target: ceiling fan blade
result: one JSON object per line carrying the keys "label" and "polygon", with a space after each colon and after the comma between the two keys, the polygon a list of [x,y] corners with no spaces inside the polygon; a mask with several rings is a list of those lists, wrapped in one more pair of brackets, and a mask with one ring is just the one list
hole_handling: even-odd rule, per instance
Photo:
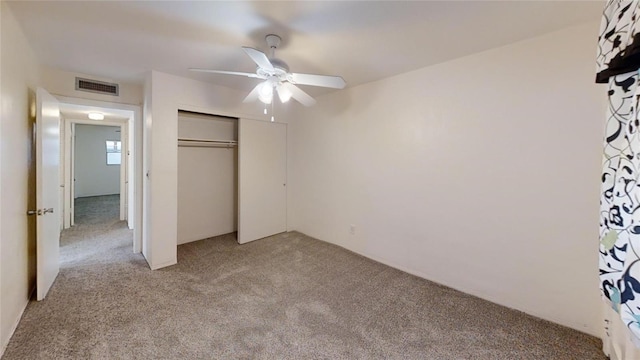
{"label": "ceiling fan blade", "polygon": [[263,86],[264,82],[262,82],[257,85],[254,88],[247,96],[243,101],[245,103],[253,102],[257,100],[259,96],[260,92],[260,88]]}
{"label": "ceiling fan blade", "polygon": [[245,76],[251,78],[260,78],[262,79],[265,78],[253,73],[237,72],[229,71],[211,70],[207,69],[193,68],[189,68],[190,71],[221,74]]}
{"label": "ceiling fan blade", "polygon": [[290,92],[292,97],[296,100],[302,104],[306,106],[311,106],[315,104],[316,100],[309,95],[298,87],[288,82],[283,82],[281,85]]}
{"label": "ceiling fan blade", "polygon": [[291,73],[292,81],[294,84],[315,86],[342,89],[346,86],[346,83],[342,77],[338,76],[316,75],[311,74]]}
{"label": "ceiling fan blade", "polygon": [[266,54],[256,49],[248,47],[242,47],[246,54],[261,68],[270,72],[276,72],[273,66],[269,60]]}

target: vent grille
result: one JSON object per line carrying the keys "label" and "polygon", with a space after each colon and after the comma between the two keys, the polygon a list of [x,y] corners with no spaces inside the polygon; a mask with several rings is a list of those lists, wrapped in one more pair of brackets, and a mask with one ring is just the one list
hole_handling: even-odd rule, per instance
{"label": "vent grille", "polygon": [[81,91],[85,91],[89,92],[119,96],[119,85],[114,83],[110,83],[93,80],[76,77],[75,85],[75,89]]}

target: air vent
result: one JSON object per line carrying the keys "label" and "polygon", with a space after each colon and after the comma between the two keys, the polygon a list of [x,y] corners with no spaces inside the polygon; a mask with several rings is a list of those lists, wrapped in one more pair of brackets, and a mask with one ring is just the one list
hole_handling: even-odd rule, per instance
{"label": "air vent", "polygon": [[93,80],[76,77],[76,84],[75,89],[77,90],[103,94],[117,96],[119,95],[119,85],[114,83],[109,83]]}

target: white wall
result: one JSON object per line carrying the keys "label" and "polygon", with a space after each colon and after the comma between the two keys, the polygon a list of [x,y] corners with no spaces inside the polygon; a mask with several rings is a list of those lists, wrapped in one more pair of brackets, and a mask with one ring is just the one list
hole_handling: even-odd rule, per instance
{"label": "white wall", "polygon": [[[262,119],[267,117],[262,114],[263,107],[256,103],[246,104],[241,103],[247,93],[207,83],[179,77],[152,70],[145,83],[145,156],[149,156],[146,170],[150,174],[145,180],[145,204],[148,224],[148,228],[143,231],[143,252],[151,268],[155,269],[175,264],[177,260],[176,254],[177,238],[177,209],[178,153],[177,149],[178,127],[178,109],[217,115]],[[285,110],[282,118],[286,116]]]}
{"label": "white wall", "polygon": [[[48,67],[43,67],[42,72],[42,77],[43,87],[48,90],[51,94],[69,97],[125,104],[140,105],[143,100],[143,87],[139,84],[121,82],[116,80],[92,75],[65,71]],[[75,90],[75,78],[78,77],[111,83],[115,83],[119,84],[119,96],[114,96],[84,91],[79,91]]]}
{"label": "white wall", "polygon": [[27,304],[35,283],[35,218],[25,216],[29,205],[35,208],[35,174],[34,169],[35,157],[32,145],[32,132],[35,113],[34,93],[39,81],[40,70],[33,52],[28,44],[23,32],[6,2],[2,1],[0,5],[0,29],[2,47],[0,64],[2,77],[0,88],[1,93],[0,120],[0,166],[1,182],[0,199],[0,289],[0,354],[3,352]]}
{"label": "white wall", "polygon": [[[66,71],[45,66],[41,70],[42,86],[50,93],[57,96],[62,102],[77,105],[131,111],[135,114],[130,120],[129,131],[130,138],[129,147],[130,154],[129,159],[134,159],[129,164],[129,174],[134,174],[134,181],[129,182],[130,191],[133,195],[132,199],[127,199],[128,204],[127,219],[130,227],[134,226],[134,244],[138,244],[142,240],[143,220],[143,173],[142,156],[143,142],[142,138],[143,130],[142,111],[138,107],[143,103],[144,86],[140,84],[123,82],[108,78],[87,74]],[[114,96],[75,90],[75,77],[78,77],[119,84],[119,96]],[[138,245],[134,245],[135,250],[139,251]],[[133,206],[137,207],[134,212]]]}
{"label": "white wall", "polygon": [[74,166],[75,174],[75,197],[83,197],[105,195],[120,194],[120,177],[121,165],[106,165],[106,146],[105,141],[110,140],[120,140],[120,127],[94,125],[76,124],[75,129],[75,162]]}
{"label": "white wall", "polygon": [[[291,123],[290,227],[441,284],[598,336],[602,328],[597,271],[599,188],[602,136],[606,102],[606,88],[594,84],[594,58],[599,24],[591,23],[323,96],[315,107],[300,111]],[[356,225],[355,234],[350,235],[350,224]]]}
{"label": "white wall", "polygon": [[[5,350],[6,345],[10,336],[8,329],[5,329],[5,321],[2,316],[3,312],[3,294],[2,267],[0,263],[0,358]],[[2,23],[6,23],[7,21],[3,21],[5,10],[3,13],[4,6],[0,5],[0,85],[2,84],[2,75],[3,71],[2,64],[3,63],[1,53],[3,37],[3,28]],[[0,192],[0,261],[3,259],[2,254],[2,248],[1,244],[2,240],[2,208],[1,204],[2,194],[1,189]],[[4,95],[4,89],[0,86],[0,119],[4,118],[4,115],[2,99]],[[2,184],[2,175],[1,171],[2,167],[2,157],[0,151],[0,189]],[[2,136],[2,127],[0,121],[0,140],[5,140]]]}
{"label": "white wall", "polygon": [[142,113],[143,122],[142,127],[142,159],[142,230],[142,253],[149,263],[152,259],[151,232],[151,219],[152,215],[151,200],[151,190],[149,172],[151,160],[152,117],[151,111],[152,107],[152,98],[151,94],[152,90],[152,74],[150,71],[145,78],[143,90],[144,97]]}

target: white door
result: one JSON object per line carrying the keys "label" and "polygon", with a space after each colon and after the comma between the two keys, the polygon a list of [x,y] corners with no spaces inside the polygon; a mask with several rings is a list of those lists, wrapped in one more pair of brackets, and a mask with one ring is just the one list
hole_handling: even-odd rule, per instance
{"label": "white door", "polygon": [[59,180],[60,187],[59,188],[59,196],[60,212],[59,210],[58,215],[60,222],[60,230],[65,229],[65,209],[63,205],[65,201],[65,193],[64,158],[65,154],[64,148],[65,128],[63,119],[61,118],[59,122],[59,132],[60,144],[59,148],[60,152]]}
{"label": "white door", "polygon": [[119,129],[120,135],[121,152],[120,156],[121,158],[120,171],[120,197],[119,201],[120,205],[120,220],[122,221],[127,220],[127,208],[128,210],[127,201],[128,201],[127,192],[128,187],[127,184],[128,156],[128,142],[127,129],[126,124],[122,124]]}
{"label": "white door", "polygon": [[287,131],[286,124],[244,119],[239,119],[238,173],[239,181],[238,197],[238,242],[242,244],[286,231],[286,139]]}
{"label": "white door", "polygon": [[71,125],[70,160],[69,164],[70,168],[70,215],[70,225],[73,226],[75,225],[75,155],[76,123],[71,123]]}
{"label": "white door", "polygon": [[60,160],[59,151],[60,143],[59,124],[60,118],[58,101],[44,89],[38,88],[36,92],[37,111],[36,118],[36,207],[37,223],[36,234],[36,259],[37,267],[36,272],[37,300],[43,300],[54,282],[59,271],[59,249],[60,229],[57,212],[61,211],[58,197],[59,181],[59,168]]}

